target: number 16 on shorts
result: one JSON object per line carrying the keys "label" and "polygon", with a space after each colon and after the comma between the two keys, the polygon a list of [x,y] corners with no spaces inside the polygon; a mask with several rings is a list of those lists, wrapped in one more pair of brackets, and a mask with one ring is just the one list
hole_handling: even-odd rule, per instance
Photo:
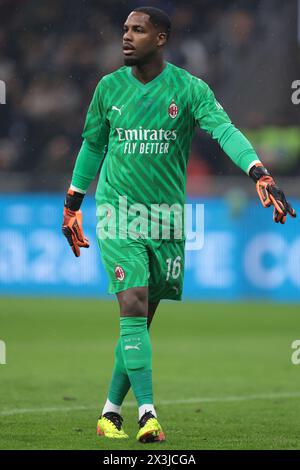
{"label": "number 16 on shorts", "polygon": [[167,281],[171,279],[169,278],[176,279],[179,277],[179,276],[181,272],[181,257],[179,256],[177,256],[173,261],[172,258],[168,258],[166,261],[167,265],[167,270],[166,279]]}

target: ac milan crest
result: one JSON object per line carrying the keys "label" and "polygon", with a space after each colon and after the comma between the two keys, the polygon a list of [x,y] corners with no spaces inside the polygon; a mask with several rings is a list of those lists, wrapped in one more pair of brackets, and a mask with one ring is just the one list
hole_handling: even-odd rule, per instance
{"label": "ac milan crest", "polygon": [[168,113],[169,115],[172,119],[176,118],[176,117],[178,114],[178,108],[177,104],[173,100],[168,109]]}
{"label": "ac milan crest", "polygon": [[122,267],[120,266],[116,266],[114,271],[116,276],[117,280],[122,281],[125,279],[125,273]]}

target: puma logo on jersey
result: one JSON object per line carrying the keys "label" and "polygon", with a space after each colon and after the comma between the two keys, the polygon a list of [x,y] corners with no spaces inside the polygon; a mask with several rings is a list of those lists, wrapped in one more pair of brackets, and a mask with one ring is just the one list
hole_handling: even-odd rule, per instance
{"label": "puma logo on jersey", "polygon": [[121,108],[115,107],[117,106],[112,106],[112,110],[114,110],[118,111],[121,116],[121,111],[124,105],[122,105]]}
{"label": "puma logo on jersey", "polygon": [[124,349],[126,350],[124,351],[132,349],[140,350],[139,346],[143,343],[140,342],[135,345],[126,345]]}

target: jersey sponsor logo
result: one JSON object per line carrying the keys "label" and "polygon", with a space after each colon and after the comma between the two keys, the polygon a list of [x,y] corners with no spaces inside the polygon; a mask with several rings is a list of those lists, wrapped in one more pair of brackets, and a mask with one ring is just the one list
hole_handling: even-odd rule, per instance
{"label": "jersey sponsor logo", "polygon": [[123,144],[123,154],[151,154],[153,155],[164,154],[169,154],[170,143],[177,140],[177,130],[171,129],[146,129],[141,126],[137,129],[126,129],[119,127],[115,129],[117,134],[119,143]]}
{"label": "jersey sponsor logo", "polygon": [[178,113],[178,108],[177,104],[173,100],[168,109],[168,113],[171,118],[174,119],[177,117]]}
{"label": "jersey sponsor logo", "polygon": [[120,143],[122,141],[138,141],[136,140],[145,141],[165,141],[176,140],[177,136],[177,130],[166,130],[162,128],[158,129],[146,129],[141,126],[137,129],[132,129],[116,128],[116,129]]}
{"label": "jersey sponsor logo", "polygon": [[122,267],[120,266],[116,266],[115,270],[114,270],[116,277],[117,280],[119,281],[123,281],[125,278],[125,273]]}

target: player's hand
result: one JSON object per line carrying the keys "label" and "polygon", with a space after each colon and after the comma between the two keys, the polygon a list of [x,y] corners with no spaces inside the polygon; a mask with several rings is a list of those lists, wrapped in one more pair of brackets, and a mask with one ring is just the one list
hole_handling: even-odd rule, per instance
{"label": "player's hand", "polygon": [[263,206],[266,207],[274,206],[273,219],[276,223],[280,222],[281,224],[285,223],[287,214],[294,218],[297,216],[295,211],[286,199],[286,198],[283,192],[276,184],[274,180],[265,168],[261,165],[257,165],[254,167],[252,167],[249,174],[256,183],[256,189],[259,197]]}
{"label": "player's hand", "polygon": [[80,257],[80,247],[85,248],[89,248],[89,243],[88,239],[84,236],[82,226],[82,214],[81,210],[73,211],[64,207],[62,231],[72,249],[73,252],[76,257]]}
{"label": "player's hand", "polygon": [[75,256],[78,257],[80,256],[80,248],[89,248],[89,241],[84,235],[82,227],[82,213],[80,209],[80,206],[84,196],[84,194],[79,193],[72,191],[74,190],[69,189],[67,193],[64,207],[63,216],[62,232],[67,239],[70,246]]}

